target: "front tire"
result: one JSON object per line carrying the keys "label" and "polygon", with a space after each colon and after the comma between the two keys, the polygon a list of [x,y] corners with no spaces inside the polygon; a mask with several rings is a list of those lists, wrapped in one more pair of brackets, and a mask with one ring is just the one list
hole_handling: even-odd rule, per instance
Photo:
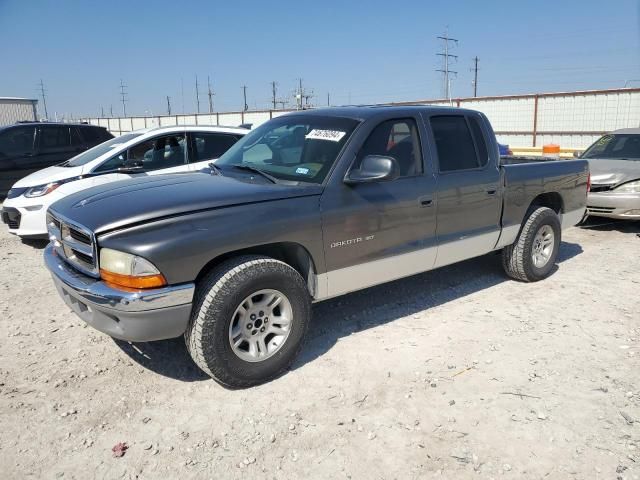
{"label": "front tire", "polygon": [[185,334],[187,348],[194,361],[199,367],[222,385],[233,388],[244,388],[263,383],[283,373],[296,358],[301,349],[311,316],[311,300],[304,280],[298,272],[287,264],[271,258],[258,256],[243,256],[225,262],[213,270],[199,283],[189,325]]}
{"label": "front tire", "polygon": [[502,252],[503,267],[507,275],[517,280],[528,282],[538,281],[548,277],[554,267],[557,257],[561,240],[561,225],[557,214],[551,209],[544,207],[538,207],[530,213],[520,231],[515,243],[504,248]]}

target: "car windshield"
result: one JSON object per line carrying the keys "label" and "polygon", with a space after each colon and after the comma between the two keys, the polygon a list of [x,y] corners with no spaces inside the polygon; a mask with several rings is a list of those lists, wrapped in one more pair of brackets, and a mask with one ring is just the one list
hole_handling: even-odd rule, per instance
{"label": "car windshield", "polygon": [[314,115],[288,115],[270,121],[258,127],[240,140],[216,161],[215,165],[226,173],[236,167],[257,169],[270,175],[276,179],[312,183],[322,183],[331,169],[339,153],[359,122],[351,119]]}
{"label": "car windshield", "polygon": [[68,167],[75,167],[84,165],[127,142],[141,135],[141,133],[129,133],[131,134],[126,134],[113,138],[90,149],[74,157],[68,161],[63,163],[61,166]]}
{"label": "car windshield", "polygon": [[640,134],[609,134],[602,137],[587,149],[581,156],[581,158],[588,159],[621,159],[640,160]]}

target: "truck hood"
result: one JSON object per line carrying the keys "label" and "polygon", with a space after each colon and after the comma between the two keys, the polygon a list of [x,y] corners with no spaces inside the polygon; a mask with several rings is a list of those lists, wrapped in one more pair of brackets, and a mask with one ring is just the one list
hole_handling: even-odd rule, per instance
{"label": "truck hood", "polygon": [[237,205],[258,203],[282,199],[318,195],[322,192],[322,185],[287,185],[264,183],[260,180],[254,181],[240,177],[214,176],[204,173],[189,173],[187,174],[170,174],[125,180],[94,187],[65,197],[51,206],[52,211],[99,234],[133,224],[149,221],[160,218]]}
{"label": "truck hood", "polygon": [[82,174],[82,167],[66,167],[52,166],[35,172],[17,181],[14,186],[16,188],[25,188],[32,187],[70,178],[75,177]]}
{"label": "truck hood", "polygon": [[617,185],[633,180],[640,179],[640,160],[626,160],[604,159],[588,159],[591,176],[591,180],[592,184]]}

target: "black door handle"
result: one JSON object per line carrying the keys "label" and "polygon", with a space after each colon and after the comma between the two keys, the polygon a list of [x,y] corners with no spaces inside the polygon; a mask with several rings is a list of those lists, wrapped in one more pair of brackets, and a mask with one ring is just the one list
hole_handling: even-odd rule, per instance
{"label": "black door handle", "polygon": [[433,199],[430,197],[421,197],[420,199],[420,203],[422,207],[428,207],[432,206],[433,202]]}

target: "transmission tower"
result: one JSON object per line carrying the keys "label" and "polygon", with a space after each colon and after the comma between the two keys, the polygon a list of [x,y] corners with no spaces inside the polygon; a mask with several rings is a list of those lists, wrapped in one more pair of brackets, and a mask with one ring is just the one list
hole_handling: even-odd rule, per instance
{"label": "transmission tower", "polygon": [[474,73],[474,80],[472,81],[473,87],[473,97],[477,97],[478,74],[478,66],[479,58],[476,56],[474,59],[474,68],[473,66],[472,70]]}
{"label": "transmission tower", "polygon": [[128,86],[124,85],[122,78],[120,81],[120,90],[121,100],[123,108],[123,115],[126,119],[127,115],[126,110],[126,105],[127,99],[126,101],[127,93],[125,89]]}
{"label": "transmission tower", "polygon": [[171,115],[171,108],[170,97],[168,96],[166,96],[167,108],[167,114],[170,115]]}
{"label": "transmission tower", "polygon": [[215,94],[211,88],[210,79],[209,75],[207,78],[208,91],[209,109],[209,113],[213,113],[213,97]]}
{"label": "transmission tower", "polygon": [[450,54],[450,43],[457,45],[459,40],[448,36],[448,28],[443,36],[439,36],[436,38],[443,41],[443,51],[435,55],[442,57],[443,65],[441,69],[437,69],[436,71],[443,73],[443,82],[445,97],[449,100],[451,100],[451,77],[457,75],[458,71],[452,71],[450,68],[451,61],[457,61],[458,56]]}
{"label": "transmission tower", "polygon": [[45,119],[48,119],[48,115],[46,101],[46,97],[45,90],[42,78],[39,85],[40,89],[40,91],[42,98],[43,102],[43,106],[45,115]]}
{"label": "transmission tower", "polygon": [[200,109],[199,92],[198,78],[196,74],[195,79],[195,83],[196,99],[197,113],[200,113]]}

